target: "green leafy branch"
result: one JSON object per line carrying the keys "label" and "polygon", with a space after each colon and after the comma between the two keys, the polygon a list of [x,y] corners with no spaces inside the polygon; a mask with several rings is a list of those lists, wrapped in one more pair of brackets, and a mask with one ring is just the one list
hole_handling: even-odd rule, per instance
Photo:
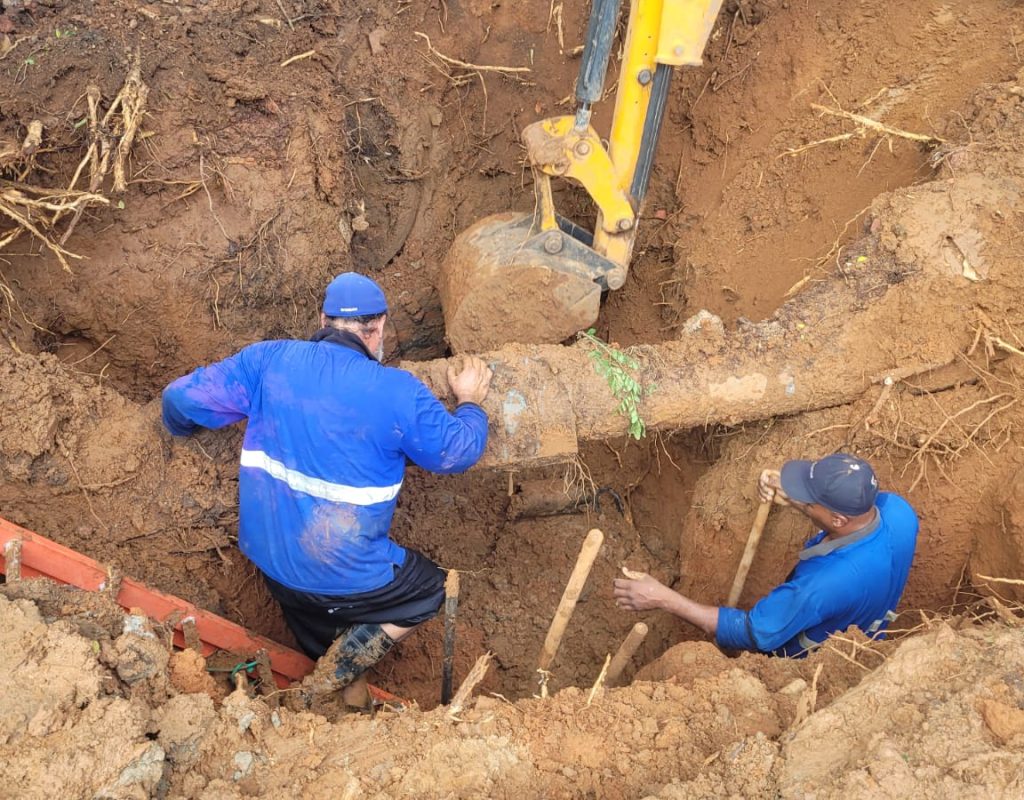
{"label": "green leafy branch", "polygon": [[599,339],[595,334],[595,328],[579,333],[579,338],[590,343],[593,348],[588,352],[596,372],[606,379],[614,396],[619,402],[616,409],[629,423],[628,434],[638,440],[645,436],[646,426],[640,414],[639,405],[644,395],[654,390],[654,385],[646,389],[629,373],[638,369],[640,365],[631,355]]}

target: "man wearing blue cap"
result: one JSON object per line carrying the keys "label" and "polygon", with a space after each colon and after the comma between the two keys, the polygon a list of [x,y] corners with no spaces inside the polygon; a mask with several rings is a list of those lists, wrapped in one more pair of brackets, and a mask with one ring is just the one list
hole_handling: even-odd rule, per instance
{"label": "man wearing blue cap", "polygon": [[816,461],[789,461],[780,471],[764,470],[758,483],[761,500],[791,506],[813,521],[821,530],[805,546],[787,580],[755,604],[750,611],[703,605],[683,596],[646,574],[615,580],[614,593],[617,605],[631,611],[663,609],[714,635],[722,648],[757,651],[790,657],[801,656],[818,646],[831,634],[855,624],[870,636],[881,636],[891,619],[904,589],[916,546],[918,519],[910,505],[898,495],[878,491],[878,481],[870,464],[849,454],[834,454]]}
{"label": "man wearing blue cap", "polygon": [[[259,568],[302,649],[313,659],[329,653],[327,689],[344,688],[385,655],[398,640],[436,614],[444,599],[444,572],[424,555],[396,544],[388,535],[407,460],[438,474],[464,472],[480,459],[487,441],[488,417],[480,405],[486,397],[492,373],[480,358],[466,358],[461,373],[449,366],[447,378],[458,407],[450,414],[421,381],[408,372],[382,365],[387,305],[382,289],[367,277],[351,272],[338,275],[327,288],[318,331],[310,341],[284,340],[254,343],[231,357],[175,380],[163,392],[163,421],[173,435],[188,435],[198,427],[218,428],[247,419],[239,470],[239,548]],[[348,695],[366,702],[365,690]]]}

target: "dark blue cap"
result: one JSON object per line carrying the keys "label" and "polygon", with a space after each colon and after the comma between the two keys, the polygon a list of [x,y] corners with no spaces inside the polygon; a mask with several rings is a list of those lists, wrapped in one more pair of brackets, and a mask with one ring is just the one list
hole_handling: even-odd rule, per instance
{"label": "dark blue cap", "polygon": [[832,511],[849,516],[856,516],[867,512],[874,506],[878,491],[878,482],[872,467],[865,461],[852,455],[840,453],[827,456],[817,461],[798,460],[786,462],[781,469],[781,487],[787,496],[798,502],[819,504]]}
{"label": "dark blue cap", "polygon": [[327,287],[322,311],[328,317],[352,317],[383,314],[387,311],[387,303],[384,293],[377,283],[365,276],[354,272],[346,272],[337,276]]}

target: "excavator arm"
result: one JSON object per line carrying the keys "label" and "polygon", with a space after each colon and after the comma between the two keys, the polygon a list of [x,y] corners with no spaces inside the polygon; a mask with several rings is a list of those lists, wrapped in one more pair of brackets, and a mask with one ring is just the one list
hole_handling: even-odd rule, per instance
{"label": "excavator arm", "polygon": [[[603,98],[605,77],[622,0],[593,0],[576,90],[577,114],[540,120],[524,129],[523,140],[534,178],[537,203],[532,214],[501,213],[478,222],[458,237],[442,266],[441,294],[449,341],[455,351],[492,349],[511,342],[535,343],[560,341],[591,325],[597,318],[602,290],[619,289],[625,282],[637,234],[639,210],[647,190],[666,108],[673,67],[701,65],[703,52],[723,0],[635,0],[631,3],[608,149],[590,123],[592,106]],[[568,179],[582,185],[597,207],[597,223],[592,233],[559,216],[552,200],[551,178]]]}

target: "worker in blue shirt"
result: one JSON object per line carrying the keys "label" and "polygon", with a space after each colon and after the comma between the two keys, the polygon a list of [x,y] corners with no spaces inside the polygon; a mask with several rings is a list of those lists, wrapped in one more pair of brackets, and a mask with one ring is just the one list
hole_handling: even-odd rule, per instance
{"label": "worker in blue shirt", "polygon": [[626,572],[631,577],[614,581],[614,596],[618,606],[634,612],[661,608],[714,635],[720,647],[798,657],[819,646],[829,635],[855,625],[870,636],[883,636],[902,594],[914,554],[919,520],[908,502],[896,494],[878,491],[878,482],[871,465],[855,456],[839,453],[814,461],[789,461],[779,470],[764,470],[759,478],[760,499],[792,507],[813,521],[821,529],[803,548],[789,577],[748,610],[700,604],[668,588],[649,575]]}
{"label": "worker in blue shirt", "polygon": [[367,277],[351,272],[339,275],[327,287],[318,331],[310,341],[282,340],[255,343],[228,358],[173,381],[163,392],[163,421],[172,435],[188,435],[199,427],[216,428],[247,420],[239,472],[239,548],[259,569],[303,651],[327,665],[327,690],[350,688],[345,700],[362,707],[369,701],[361,675],[413,629],[436,614],[444,599],[444,572],[427,557],[388,538],[407,459],[438,474],[463,472],[479,460],[487,442],[488,416],[481,407],[493,373],[480,358],[465,358],[461,372],[449,367],[447,379],[458,406],[451,414],[421,381],[406,371],[382,365],[387,302],[380,287]]}

